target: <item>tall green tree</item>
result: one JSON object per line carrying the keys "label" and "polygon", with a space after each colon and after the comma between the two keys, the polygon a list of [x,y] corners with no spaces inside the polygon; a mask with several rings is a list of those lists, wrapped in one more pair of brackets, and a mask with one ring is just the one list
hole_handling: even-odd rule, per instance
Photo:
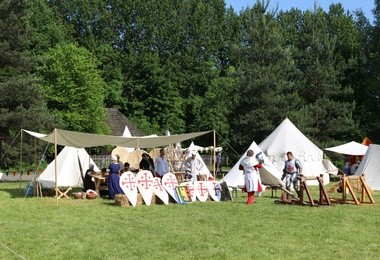
{"label": "tall green tree", "polygon": [[47,52],[44,56],[44,61],[38,69],[38,74],[43,80],[43,89],[48,103],[48,108],[60,119],[67,129],[76,131],[94,133],[106,133],[107,129],[105,125],[105,113],[103,108],[104,94],[104,83],[97,68],[97,59],[85,49],[72,44],[58,45]]}
{"label": "tall green tree", "polygon": [[[352,37],[352,42],[356,41],[355,34],[352,28],[353,23],[345,22],[341,8],[333,9],[330,17],[322,9],[316,7],[314,11],[305,11],[300,18],[298,13],[292,11],[288,14],[284,14],[279,17],[281,24],[285,24],[290,15],[296,23],[291,23],[296,26],[291,33],[287,32],[287,44],[293,48],[293,55],[297,68],[297,75],[294,79],[296,86],[295,91],[300,95],[299,110],[293,113],[292,119],[305,134],[319,145],[324,146],[336,140],[346,140],[357,134],[357,125],[354,121],[352,115],[355,108],[353,97],[353,90],[349,81],[344,82],[349,63],[353,61],[352,52],[354,48],[351,42],[343,45],[342,34],[338,29],[348,28],[353,31],[348,37]],[[339,27],[333,24],[344,21],[346,26]],[[285,25],[284,30],[290,27]]]}
{"label": "tall green tree", "polygon": [[268,4],[261,2],[257,2],[252,8],[246,9],[240,13],[242,37],[239,58],[240,63],[238,68],[239,86],[234,97],[234,109],[229,117],[232,124],[232,136],[236,147],[245,148],[254,140],[258,142],[266,137],[275,127],[280,122],[288,115],[289,111],[294,110],[299,101],[298,94],[294,91],[294,86],[292,82],[292,78],[295,72],[295,64],[292,57],[290,48],[283,48],[284,40],[279,27],[273,14],[268,11]]}
{"label": "tall green tree", "polygon": [[[54,119],[47,110],[45,99],[38,85],[38,81],[32,73],[36,60],[27,50],[30,33],[28,25],[27,9],[30,7],[26,1],[18,1],[6,0],[1,2],[0,7],[0,134],[4,139],[2,148],[3,150],[1,164],[10,166],[17,164],[20,154],[20,138],[16,138],[21,129],[26,129],[44,132],[51,129]],[[26,144],[24,146],[24,154],[30,154],[33,147]],[[11,149],[8,145],[12,145]]]}

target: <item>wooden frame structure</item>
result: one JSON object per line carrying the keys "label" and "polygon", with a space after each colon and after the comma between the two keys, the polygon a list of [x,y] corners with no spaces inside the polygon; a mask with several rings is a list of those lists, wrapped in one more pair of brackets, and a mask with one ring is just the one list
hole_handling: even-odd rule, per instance
{"label": "wooden frame structure", "polygon": [[[341,177],[342,189],[342,196],[341,203],[347,203],[351,202],[347,199],[347,193],[351,194],[354,204],[358,205],[362,203],[367,203],[366,200],[367,195],[369,199],[369,203],[374,204],[375,204],[375,201],[368,186],[365,181],[365,175],[363,174],[359,176],[348,176],[345,174]],[[353,188],[350,183],[350,180],[360,180],[361,192],[360,201],[358,198],[355,193]]]}

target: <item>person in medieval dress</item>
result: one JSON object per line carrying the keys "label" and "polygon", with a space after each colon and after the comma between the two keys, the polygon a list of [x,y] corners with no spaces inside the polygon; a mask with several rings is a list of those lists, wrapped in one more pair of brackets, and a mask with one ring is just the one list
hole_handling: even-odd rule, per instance
{"label": "person in medieval dress", "polygon": [[118,163],[117,158],[116,156],[112,156],[112,161],[108,168],[109,171],[108,182],[109,199],[112,200],[114,199],[116,194],[124,194],[123,190],[121,189],[120,184],[119,182],[120,178],[119,174],[122,169],[120,168],[120,164]]}
{"label": "person in medieval dress", "polygon": [[199,176],[201,171],[203,167],[202,163],[198,157],[197,159],[197,153],[196,151],[192,151],[191,153],[191,157],[190,157],[186,160],[184,165],[185,165],[186,168],[185,171],[188,175],[188,179],[189,178],[194,181],[198,180],[198,176]]}
{"label": "person in medieval dress", "polygon": [[254,155],[254,151],[252,150],[248,150],[245,157],[241,160],[239,167],[239,170],[243,170],[245,185],[244,189],[248,194],[246,204],[251,206],[254,202],[255,198],[254,196],[255,192],[259,192],[259,194],[262,190],[262,188],[261,179],[259,174],[259,170],[262,166],[262,164],[252,155]]}
{"label": "person in medieval dress", "polygon": [[95,173],[94,169],[94,165],[90,163],[89,168],[85,173],[84,179],[83,181],[84,187],[84,191],[91,190],[95,190],[95,184],[93,180],[92,180],[94,172]]}
{"label": "person in medieval dress", "polygon": [[287,159],[285,162],[285,166],[283,170],[282,180],[286,179],[285,180],[286,189],[291,192],[291,185],[293,185],[293,189],[297,192],[298,195],[299,189],[299,183],[298,178],[299,174],[302,174],[302,166],[299,160],[294,157],[292,153],[291,151],[287,152]]}

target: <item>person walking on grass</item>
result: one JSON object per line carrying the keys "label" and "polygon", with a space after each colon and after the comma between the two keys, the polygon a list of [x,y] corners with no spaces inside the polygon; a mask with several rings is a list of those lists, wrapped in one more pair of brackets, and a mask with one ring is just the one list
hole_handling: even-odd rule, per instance
{"label": "person walking on grass", "polygon": [[254,151],[252,150],[248,150],[246,156],[241,161],[239,166],[239,170],[243,170],[245,185],[244,189],[248,194],[246,204],[251,206],[254,202],[254,193],[257,192],[261,192],[262,188],[261,179],[259,175],[259,170],[262,166],[262,164],[256,160],[256,158],[252,155],[254,155]]}
{"label": "person walking on grass", "polygon": [[285,166],[283,170],[282,180],[286,179],[285,180],[286,189],[291,192],[291,185],[293,185],[293,189],[297,192],[297,196],[299,192],[299,187],[298,178],[299,174],[302,174],[302,166],[299,160],[294,157],[291,151],[287,152],[287,159],[285,162]]}

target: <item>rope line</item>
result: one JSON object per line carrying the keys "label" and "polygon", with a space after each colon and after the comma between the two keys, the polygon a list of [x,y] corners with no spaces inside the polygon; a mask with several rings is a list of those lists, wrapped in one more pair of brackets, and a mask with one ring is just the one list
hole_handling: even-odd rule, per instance
{"label": "rope line", "polygon": [[0,245],[1,245],[9,251],[13,253],[13,254],[17,256],[21,259],[26,260],[26,258],[24,258],[24,257],[20,255],[9,247],[4,244],[1,242],[0,241]]}

